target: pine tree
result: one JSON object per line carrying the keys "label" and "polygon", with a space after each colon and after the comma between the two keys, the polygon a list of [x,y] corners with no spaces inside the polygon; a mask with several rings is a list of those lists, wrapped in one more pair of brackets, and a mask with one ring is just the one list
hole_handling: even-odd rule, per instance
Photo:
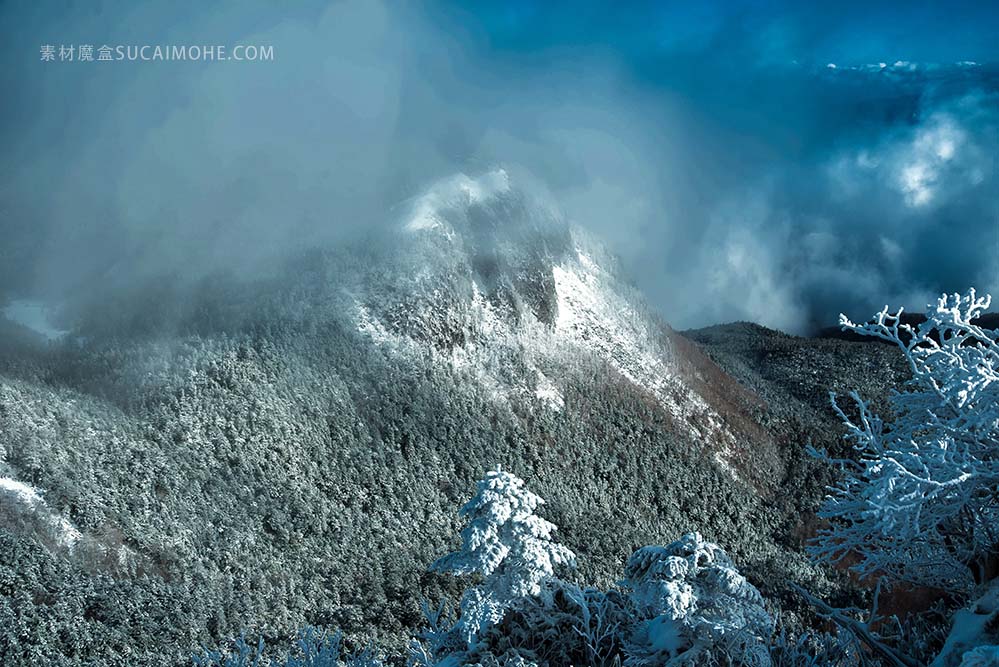
{"label": "pine tree", "polygon": [[470,521],[462,533],[462,548],[435,561],[430,569],[459,575],[477,573],[484,577],[479,585],[467,590],[462,598],[460,618],[456,627],[470,643],[485,628],[502,620],[505,611],[520,597],[539,594],[544,582],[553,578],[556,565],[575,566],[575,556],[571,550],[554,542],[551,536],[557,527],[534,513],[544,500],[526,489],[524,481],[499,467],[477,483],[477,495],[460,509],[460,515]]}
{"label": "pine tree", "polygon": [[630,594],[636,613],[634,625],[625,642],[628,656],[624,663],[625,667],[678,666],[710,664],[769,667],[771,663],[766,644],[774,630],[774,623],[758,590],[742,576],[723,549],[694,531],[667,546],[647,545],[635,551],[627,562],[623,584]]}

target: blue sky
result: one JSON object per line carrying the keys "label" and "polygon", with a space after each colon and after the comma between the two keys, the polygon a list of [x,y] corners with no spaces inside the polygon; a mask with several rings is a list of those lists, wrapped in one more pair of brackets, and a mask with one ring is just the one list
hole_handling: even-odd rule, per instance
{"label": "blue sky", "polygon": [[[621,255],[625,268],[667,320],[682,328],[744,318],[798,332],[834,320],[840,310],[860,318],[889,301],[918,308],[940,290],[999,289],[999,215],[995,156],[999,151],[999,7],[994,3],[752,3],[476,3],[473,11],[456,4],[340,3],[223,3],[21,2],[0,5],[2,84],[7,93],[0,126],[5,147],[0,166],[0,298],[72,299],[157,275],[196,274],[218,269],[245,270],[304,243],[335,243],[391,220],[392,206],[439,177],[504,165],[520,167],[544,183],[569,216],[600,235]],[[272,63],[41,63],[41,44],[273,44]]]}
{"label": "blue sky", "polygon": [[516,54],[546,49],[554,46],[601,47],[637,60],[673,51],[723,50],[734,47],[755,49],[757,57],[779,61],[789,59],[822,64],[831,61],[876,62],[885,58],[920,61],[995,60],[999,52],[994,35],[999,18],[999,9],[991,2],[853,2],[819,3],[728,0],[699,2],[564,3],[552,2],[508,2],[478,3],[465,17],[480,24],[488,39],[488,47]]}

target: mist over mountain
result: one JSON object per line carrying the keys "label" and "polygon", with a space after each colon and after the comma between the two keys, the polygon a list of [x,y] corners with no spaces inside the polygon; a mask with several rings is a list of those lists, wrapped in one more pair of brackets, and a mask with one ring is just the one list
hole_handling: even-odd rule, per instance
{"label": "mist over mountain", "polygon": [[[55,9],[24,1],[3,6],[5,87],[19,92],[3,112],[0,181],[0,299],[37,300],[78,312],[87,299],[149,284],[184,286],[220,272],[253,277],[311,246],[331,247],[379,233],[407,199],[455,172],[478,174],[497,166],[526,171],[554,195],[568,218],[604,239],[657,311],[680,329],[742,319],[800,333],[831,324],[841,310],[858,318],[891,301],[920,311],[936,294],[999,284],[995,157],[999,145],[996,54],[975,28],[995,20],[991,5],[873,11],[894,27],[883,34],[851,15],[789,6],[767,11],[726,3],[694,8],[644,7],[621,12],[593,8],[572,17],[535,5],[488,6],[475,13],[449,7],[403,8],[377,3],[304,3],[293,9],[223,2],[210,10],[112,2]],[[40,62],[39,45],[67,43],[258,44],[276,48],[273,62]],[[961,43],[945,41],[927,27],[946,20]]]}

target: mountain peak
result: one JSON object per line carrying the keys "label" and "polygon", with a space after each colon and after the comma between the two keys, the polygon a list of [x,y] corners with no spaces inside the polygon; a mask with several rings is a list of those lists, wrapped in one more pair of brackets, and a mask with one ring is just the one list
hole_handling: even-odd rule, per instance
{"label": "mountain peak", "polygon": [[404,225],[404,229],[411,232],[434,230],[449,230],[450,226],[446,218],[440,212],[456,206],[480,205],[501,195],[509,193],[511,186],[509,176],[505,169],[495,169],[475,178],[462,174],[458,174],[438,182],[429,188],[427,192],[416,198],[411,211]]}
{"label": "mountain peak", "polygon": [[553,204],[518,187],[502,169],[474,179],[461,174],[437,183],[413,202],[413,211],[405,223],[398,269],[355,296],[356,329],[394,354],[436,357],[440,363],[465,370],[477,381],[487,385],[499,402],[537,401],[538,408],[560,410],[565,406],[565,391],[554,378],[565,378],[567,368],[581,363],[601,366],[667,414],[678,430],[718,448],[715,459],[726,472],[737,477],[737,465],[728,460],[739,438],[721,415],[731,411],[732,405],[715,405],[718,394],[698,391],[698,382],[684,373],[711,363],[707,358],[687,359],[700,353],[691,345],[676,346],[674,333],[653,314],[639,293],[621,278],[615,258],[586,232],[566,221]]}

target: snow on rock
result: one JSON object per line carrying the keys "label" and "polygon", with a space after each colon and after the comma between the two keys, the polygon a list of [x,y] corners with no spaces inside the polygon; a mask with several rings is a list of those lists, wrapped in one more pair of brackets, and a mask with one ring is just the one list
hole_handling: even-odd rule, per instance
{"label": "snow on rock", "polygon": [[[653,344],[655,337],[642,317],[638,316],[625,300],[619,298],[606,286],[607,276],[585,253],[579,253],[577,262],[553,267],[556,289],[558,296],[558,317],[555,331],[596,353],[632,382],[651,391],[662,399],[666,399],[668,391],[677,387],[677,383],[671,380],[674,374],[666,362],[673,353],[664,347]],[[682,408],[671,400],[664,400],[668,408],[678,416],[682,414]]]}
{"label": "snow on rock", "polygon": [[[576,261],[569,261],[553,268],[558,301],[557,333],[594,352],[630,381],[657,397],[665,409],[681,423],[687,424],[693,436],[701,438],[711,435],[722,445],[715,457],[721,468],[737,479],[736,469],[726,459],[735,440],[708,404],[679,380],[672,364],[676,352],[669,346],[666,337],[654,330],[649,316],[636,311],[625,298],[616,293],[616,278],[603,269],[588,253],[577,249]],[[702,416],[709,432],[693,424],[691,418],[695,415]]]}
{"label": "snow on rock", "polygon": [[16,480],[5,477],[0,477],[0,505],[8,505],[7,509],[26,515],[30,519],[37,522],[48,532],[52,535],[59,546],[73,548],[82,536],[81,532],[66,519],[50,509],[38,491],[31,486]]}
{"label": "snow on rock", "polygon": [[534,393],[538,399],[548,404],[553,410],[560,411],[564,406],[564,398],[558,387],[546,376],[541,371],[537,371],[537,385]]}
{"label": "snow on rock", "polygon": [[774,628],[774,620],[766,610],[760,592],[742,576],[720,546],[703,540],[699,533],[689,533],[667,546],[644,546],[628,559],[623,586],[628,587],[641,619],[629,641],[627,665],[697,665],[711,650],[717,658],[719,652],[736,660],[735,664],[769,666],[771,662],[766,646]]}
{"label": "snow on rock", "polygon": [[952,629],[941,651],[929,667],[999,667],[999,579],[996,579],[971,606],[954,614]]}
{"label": "snow on rock", "polygon": [[442,208],[463,200],[469,203],[480,203],[497,195],[509,191],[510,183],[506,170],[499,169],[474,179],[462,174],[440,182],[416,200],[411,215],[405,225],[406,231],[415,232],[429,230],[448,230],[448,225],[438,213]]}
{"label": "snow on rock", "polygon": [[373,314],[369,308],[362,303],[355,301],[355,320],[358,330],[368,336],[374,341],[379,344],[392,347],[405,345],[410,341],[405,337],[394,333],[388,330],[380,320]]}
{"label": "snow on rock", "polygon": [[988,646],[981,646],[971,650],[964,654],[960,667],[996,667],[999,663],[999,645],[992,645]]}

